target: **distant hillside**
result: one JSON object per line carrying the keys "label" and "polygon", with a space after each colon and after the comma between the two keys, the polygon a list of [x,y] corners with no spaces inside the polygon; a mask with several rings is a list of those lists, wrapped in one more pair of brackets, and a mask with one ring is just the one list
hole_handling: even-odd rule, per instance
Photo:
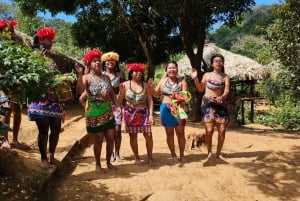
{"label": "distant hillside", "polygon": [[245,14],[242,21],[234,27],[229,27],[224,25],[208,35],[208,41],[215,44],[220,47],[227,50],[231,51],[235,53],[241,54],[251,58],[263,64],[269,63],[272,59],[272,54],[268,45],[268,43],[263,37],[267,27],[274,23],[277,18],[275,14],[272,13],[271,6],[257,6],[250,12]]}

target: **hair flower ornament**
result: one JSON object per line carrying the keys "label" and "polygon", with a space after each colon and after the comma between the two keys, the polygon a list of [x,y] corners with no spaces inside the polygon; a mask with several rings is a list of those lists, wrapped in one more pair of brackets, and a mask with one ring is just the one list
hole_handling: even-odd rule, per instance
{"label": "hair flower ornament", "polygon": [[44,27],[40,29],[39,29],[37,33],[37,36],[40,38],[50,38],[52,41],[55,37],[55,29],[51,27]]}
{"label": "hair flower ornament", "polygon": [[95,48],[94,49],[88,50],[86,54],[84,55],[83,60],[85,65],[90,65],[91,62],[94,57],[98,57],[100,59],[102,54],[103,53],[99,50]]}
{"label": "hair flower ornament", "polygon": [[146,66],[142,63],[131,63],[126,65],[126,70],[129,71],[140,71],[144,73],[146,72]]}
{"label": "hair flower ornament", "polygon": [[119,61],[119,54],[115,52],[111,51],[112,52],[108,52],[102,55],[101,60],[102,62],[109,61]]}
{"label": "hair flower ornament", "polygon": [[10,27],[14,27],[18,24],[16,20],[12,20],[10,21],[4,18],[0,20],[0,29],[2,29],[9,26]]}

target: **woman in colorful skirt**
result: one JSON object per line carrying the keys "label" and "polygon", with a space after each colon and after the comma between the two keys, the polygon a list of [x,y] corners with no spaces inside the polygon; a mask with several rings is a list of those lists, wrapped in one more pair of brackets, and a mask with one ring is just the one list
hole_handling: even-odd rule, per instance
{"label": "woman in colorful skirt", "polygon": [[230,77],[224,73],[224,58],[221,54],[216,54],[211,57],[211,65],[213,68],[213,72],[209,72],[204,74],[201,82],[199,82],[197,72],[194,68],[191,76],[194,80],[195,86],[199,92],[205,91],[203,96],[202,103],[201,107],[203,116],[203,121],[205,125],[206,137],[206,143],[208,154],[207,159],[205,160],[205,164],[211,158],[212,154],[212,138],[214,130],[214,125],[216,124],[218,132],[218,142],[217,146],[216,157],[219,159],[225,160],[221,155],[221,151],[224,143],[225,137],[226,128],[228,124],[229,120],[229,116],[227,112],[226,104],[226,100],[230,90]]}
{"label": "woman in colorful skirt", "polygon": [[[41,156],[41,167],[46,170],[51,166],[49,165],[56,162],[54,156],[56,147],[58,143],[60,130],[61,130],[61,125],[63,110],[59,102],[59,98],[53,97],[53,94],[50,90],[47,97],[42,99],[38,102],[34,102],[28,105],[28,116],[30,121],[35,121],[39,131],[38,136],[38,145]],[[52,42],[55,37],[55,30],[50,27],[46,27],[39,29],[35,37],[36,47],[42,47],[43,56],[47,56],[47,51],[51,49],[52,45]],[[50,128],[49,145],[49,162],[48,159],[47,154],[48,134]],[[57,65],[53,64],[47,67],[49,68],[53,68]]]}
{"label": "woman in colorful skirt", "polygon": [[121,112],[117,99],[110,81],[110,78],[102,73],[101,60],[101,51],[97,49],[93,49],[88,51],[85,55],[83,59],[85,65],[89,67],[89,73],[82,76],[82,81],[77,83],[83,86],[78,88],[84,88],[85,90],[80,97],[80,101],[83,106],[85,106],[86,128],[88,133],[94,137],[94,155],[96,162],[95,172],[100,173],[104,173],[104,172],[101,166],[100,159],[102,147],[103,138],[105,137],[107,145],[106,150],[106,160],[107,168],[111,169],[115,167],[110,163],[110,158],[112,154],[114,145],[114,135],[115,121],[114,116],[112,110],[112,102],[120,113]]}
{"label": "woman in colorful skirt", "polygon": [[[103,74],[107,75],[110,78],[112,87],[113,87],[115,94],[119,94],[119,88],[120,84],[124,81],[124,76],[122,72],[121,71],[120,72],[118,60],[119,62],[119,54],[115,52],[108,52],[104,54],[101,56]],[[113,106],[113,111],[115,118],[115,137],[114,148],[115,150],[112,155],[111,160],[114,161],[122,161],[120,157],[120,150],[122,138],[121,133],[122,112],[119,112],[117,108]]]}
{"label": "woman in colorful skirt", "polygon": [[[152,86],[151,89],[153,96],[160,96],[162,103],[160,106],[160,117],[162,125],[165,127],[165,131],[167,136],[167,143],[171,153],[171,157],[174,162],[178,161],[182,163],[184,162],[184,152],[186,140],[185,137],[185,125],[187,116],[186,114],[182,115],[178,114],[180,108],[180,113],[184,113],[184,108],[178,107],[174,107],[174,98],[176,101],[176,96],[179,95],[182,91],[187,92],[188,88],[187,83],[184,78],[180,78],[178,75],[178,67],[177,63],[173,61],[168,63],[165,69],[166,76],[161,79],[154,90],[153,79],[149,79],[148,83]],[[180,155],[178,160],[175,150],[174,137],[174,133],[176,133],[178,142]],[[182,107],[185,105],[181,103]]]}
{"label": "woman in colorful skirt", "polygon": [[127,71],[129,71],[128,76],[128,80],[120,85],[120,92],[118,98],[119,102],[122,102],[125,98],[125,105],[123,109],[123,116],[125,124],[125,129],[128,134],[129,132],[130,140],[130,145],[135,157],[135,165],[142,165],[138,150],[137,133],[143,133],[146,142],[146,146],[148,159],[147,163],[151,166],[153,166],[152,149],[153,151],[153,142],[151,129],[151,125],[153,121],[153,102],[151,93],[148,84],[144,80],[144,76],[146,69],[145,65],[140,63],[131,63],[126,66]]}

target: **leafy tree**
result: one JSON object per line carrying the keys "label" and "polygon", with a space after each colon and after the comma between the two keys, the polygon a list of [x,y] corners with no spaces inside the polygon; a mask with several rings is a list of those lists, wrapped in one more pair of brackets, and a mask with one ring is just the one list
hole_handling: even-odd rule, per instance
{"label": "leafy tree", "polygon": [[[250,36],[256,38],[262,37],[266,32],[267,27],[274,23],[278,16],[272,11],[271,6],[256,6],[249,12],[244,13],[242,21],[235,26],[224,25],[217,29],[213,32],[209,33],[208,38],[210,41],[216,43],[218,46],[228,50],[237,43],[242,42],[240,40]],[[260,40],[253,43],[262,43],[261,38]],[[245,55],[248,56],[250,55]],[[253,58],[255,57],[250,57]]]}
{"label": "leafy tree", "polygon": [[[284,4],[274,7],[274,11],[278,14],[279,18],[274,25],[270,27],[268,31],[267,38],[270,42],[276,53],[276,58],[279,59],[288,72],[281,76],[282,80],[282,87],[290,89],[284,92],[290,92],[289,96],[295,101],[300,100],[300,35],[300,28],[299,24],[300,12],[300,1],[296,0],[287,0]],[[288,84],[283,80],[289,80]]]}
{"label": "leafy tree", "polygon": [[[122,0],[100,1],[92,0],[94,1],[68,1],[68,3],[53,1],[31,0],[16,0],[22,9],[28,13],[34,14],[38,10],[42,10],[49,9],[50,12],[56,13],[62,11],[69,13],[76,13],[78,9],[92,11],[94,7],[95,9],[103,8],[99,14],[104,18],[111,14],[116,18],[119,14],[123,22],[117,26],[125,26],[131,31],[143,50],[149,66],[149,76],[154,76],[154,71],[153,67],[160,55],[166,52],[163,47],[169,47],[164,43],[175,36],[180,37],[184,50],[190,59],[192,65],[200,70],[202,61],[202,55],[206,34],[211,25],[217,22],[222,21],[229,24],[233,24],[240,15],[245,11],[250,9],[254,4],[254,0],[229,0],[225,2],[221,0],[215,1],[198,1],[194,0],[190,1],[173,1],[169,0],[157,1],[136,1]],[[92,40],[97,41],[95,32],[93,27],[89,27],[86,33],[94,34]],[[101,21],[95,21],[95,17],[91,16],[90,20],[93,26],[100,25]],[[111,24],[112,21],[110,17],[110,23],[105,23],[105,28],[100,30],[107,30],[112,27]],[[198,48],[194,54],[194,47]],[[125,34],[118,32],[119,36]],[[86,12],[89,13],[96,13],[94,12]],[[84,22],[89,23],[89,21]]]}

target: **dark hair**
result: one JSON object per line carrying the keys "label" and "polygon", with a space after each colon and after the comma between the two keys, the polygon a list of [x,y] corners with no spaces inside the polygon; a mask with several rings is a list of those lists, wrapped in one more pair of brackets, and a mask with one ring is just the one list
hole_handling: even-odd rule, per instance
{"label": "dark hair", "polygon": [[[132,76],[133,70],[130,70],[128,73],[128,80],[132,80]],[[142,77],[141,80],[141,81],[145,81],[144,76],[144,72]]]}
{"label": "dark hair", "polygon": [[169,64],[173,64],[177,67],[175,68],[178,68],[178,65],[176,61],[169,61],[166,66],[165,69],[165,73],[167,70],[167,68]]}
{"label": "dark hair", "polygon": [[37,31],[35,31],[33,38],[33,46],[31,47],[35,48],[39,48],[39,41],[37,33],[38,29]]}
{"label": "dark hair", "polygon": [[[121,72],[119,67],[119,63],[120,62],[116,61],[115,71],[115,75],[119,72]],[[103,61],[102,64],[102,71],[106,71],[106,69],[105,62],[107,61]]]}
{"label": "dark hair", "polygon": [[[216,54],[212,56],[210,60],[210,62],[211,66],[213,62],[216,57],[222,58],[221,59],[223,62],[224,64],[224,59],[225,60],[223,55],[219,54]],[[224,74],[225,70],[224,69],[224,65],[223,66],[222,71]]]}
{"label": "dark hair", "polygon": [[223,55],[219,54],[216,54],[212,56],[210,60],[210,63],[211,65],[216,57],[220,57],[223,62],[225,61],[223,60],[225,60]]}

